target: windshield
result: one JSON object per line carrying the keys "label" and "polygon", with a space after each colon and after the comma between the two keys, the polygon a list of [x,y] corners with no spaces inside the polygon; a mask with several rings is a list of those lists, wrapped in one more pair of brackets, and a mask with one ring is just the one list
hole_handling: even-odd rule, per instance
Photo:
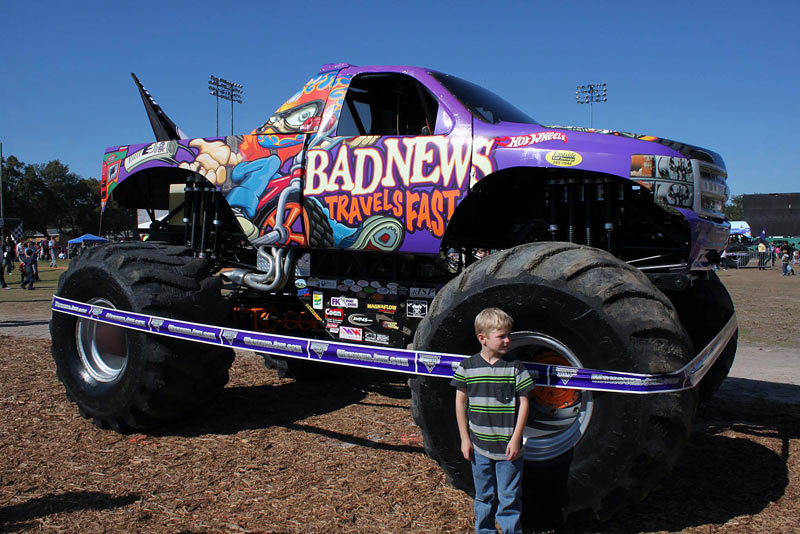
{"label": "windshield", "polygon": [[466,107],[477,117],[486,122],[494,124],[501,122],[511,122],[537,124],[537,122],[505,100],[490,91],[470,82],[451,75],[431,71],[432,76],[443,85]]}

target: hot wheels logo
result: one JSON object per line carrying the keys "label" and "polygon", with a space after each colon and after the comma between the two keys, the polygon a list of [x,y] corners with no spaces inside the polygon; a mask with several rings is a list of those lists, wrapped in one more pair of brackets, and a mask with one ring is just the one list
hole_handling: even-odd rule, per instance
{"label": "hot wheels logo", "polygon": [[508,148],[512,148],[523,147],[544,142],[558,140],[567,143],[567,135],[562,132],[554,131],[544,131],[527,135],[495,138],[498,146]]}

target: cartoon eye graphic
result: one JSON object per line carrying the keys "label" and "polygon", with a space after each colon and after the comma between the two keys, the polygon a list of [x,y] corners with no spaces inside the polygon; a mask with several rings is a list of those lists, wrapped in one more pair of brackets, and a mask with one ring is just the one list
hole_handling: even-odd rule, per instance
{"label": "cartoon eye graphic", "polygon": [[294,111],[284,118],[287,126],[294,128],[298,128],[306,121],[311,118],[316,114],[317,108],[316,104],[309,104]]}

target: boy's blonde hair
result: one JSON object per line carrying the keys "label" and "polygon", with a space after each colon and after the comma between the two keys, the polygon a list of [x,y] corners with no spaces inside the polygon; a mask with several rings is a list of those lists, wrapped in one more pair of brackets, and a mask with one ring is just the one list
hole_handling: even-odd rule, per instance
{"label": "boy's blonde hair", "polygon": [[510,331],[513,326],[513,319],[501,309],[492,307],[483,310],[475,317],[475,331],[476,335],[481,334],[487,334],[493,330],[506,330]]}

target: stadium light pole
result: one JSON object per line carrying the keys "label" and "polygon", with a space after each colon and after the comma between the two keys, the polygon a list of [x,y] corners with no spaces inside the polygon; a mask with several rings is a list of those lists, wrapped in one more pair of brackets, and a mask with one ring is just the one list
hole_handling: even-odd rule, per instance
{"label": "stadium light pole", "polygon": [[236,83],[211,75],[208,84],[209,94],[216,97],[217,129],[217,136],[219,136],[219,98],[231,101],[231,135],[233,135],[234,127],[234,102],[242,104],[243,85]]}
{"label": "stadium light pole", "polygon": [[590,128],[593,128],[593,103],[598,102],[607,102],[607,88],[606,83],[598,83],[594,84],[578,85],[576,88],[576,100],[578,104],[589,104],[590,108]]}

